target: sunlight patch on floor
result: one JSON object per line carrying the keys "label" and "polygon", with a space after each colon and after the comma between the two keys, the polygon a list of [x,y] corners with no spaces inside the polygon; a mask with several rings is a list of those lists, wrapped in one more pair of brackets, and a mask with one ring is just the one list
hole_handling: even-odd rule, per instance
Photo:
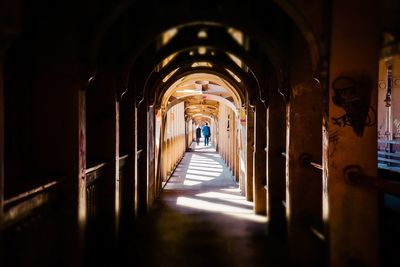
{"label": "sunlight patch on floor", "polygon": [[[198,166],[193,166],[192,164],[187,168],[190,170],[195,170],[206,171],[210,170],[210,167],[205,167],[207,166],[202,167]],[[223,167],[221,166],[214,166],[216,167],[212,167],[212,171],[223,172]]]}
{"label": "sunlight patch on floor", "polygon": [[202,183],[202,181],[195,181],[187,179],[185,179],[183,183],[183,185],[187,186],[191,186],[198,185]]}
{"label": "sunlight patch on floor", "polygon": [[191,159],[190,162],[190,164],[194,163],[203,164],[208,164],[217,166],[221,166],[221,164],[216,161],[212,160],[195,159]]}
{"label": "sunlight patch on floor", "polygon": [[187,173],[190,174],[194,174],[207,176],[216,177],[220,176],[222,172],[222,170],[220,171],[214,171],[214,169],[212,170],[204,171],[196,170],[189,168],[188,167]]}
{"label": "sunlight patch on floor", "polygon": [[240,194],[241,191],[240,188],[236,187],[234,188],[224,188],[218,189],[222,191],[237,193]]}
{"label": "sunlight patch on floor", "polygon": [[191,166],[201,167],[208,168],[206,169],[213,168],[224,168],[219,164],[212,164],[200,163],[190,162],[192,163],[188,164],[188,166],[193,167]]}
{"label": "sunlight patch on floor", "polygon": [[185,177],[185,182],[187,178],[188,179],[199,181],[210,181],[216,178],[212,177],[208,177],[199,175],[191,174],[187,174]]}
{"label": "sunlight patch on floor", "polygon": [[251,208],[252,210],[253,204],[254,203],[247,201],[246,201],[245,197],[238,195],[229,194],[225,193],[215,192],[212,191],[210,192],[195,194],[197,195],[195,196],[202,197],[213,199],[217,199],[223,200],[229,202],[235,203],[247,206]]}
{"label": "sunlight patch on floor", "polygon": [[211,212],[219,213],[237,218],[243,220],[247,220],[259,223],[266,223],[267,221],[266,217],[253,214],[252,209],[243,208],[232,205],[221,204],[219,203],[214,203],[211,201],[206,201],[193,198],[185,197],[181,196],[177,198],[177,205],[180,206]]}

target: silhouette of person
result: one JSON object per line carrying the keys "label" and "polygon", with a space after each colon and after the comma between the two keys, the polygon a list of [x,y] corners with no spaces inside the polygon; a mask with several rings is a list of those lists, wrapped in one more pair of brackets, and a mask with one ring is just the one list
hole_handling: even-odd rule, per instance
{"label": "silhouette of person", "polygon": [[208,123],[206,123],[202,130],[204,137],[204,144],[206,147],[209,143],[209,139],[211,135],[211,131],[209,125],[208,127]]}
{"label": "silhouette of person", "polygon": [[200,141],[201,135],[201,129],[199,125],[196,130],[196,142],[198,146]]}

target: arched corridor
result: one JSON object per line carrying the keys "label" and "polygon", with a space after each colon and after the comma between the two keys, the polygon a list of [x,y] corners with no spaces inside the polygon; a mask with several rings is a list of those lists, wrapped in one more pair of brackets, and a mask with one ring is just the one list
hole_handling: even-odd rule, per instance
{"label": "arched corridor", "polygon": [[40,1],[14,0],[0,4],[0,266],[19,266],[313,266],[397,266],[400,232],[399,124],[397,63],[399,53],[400,5],[395,1],[349,1],[341,0],[304,2],[300,0],[242,1],[130,1]]}

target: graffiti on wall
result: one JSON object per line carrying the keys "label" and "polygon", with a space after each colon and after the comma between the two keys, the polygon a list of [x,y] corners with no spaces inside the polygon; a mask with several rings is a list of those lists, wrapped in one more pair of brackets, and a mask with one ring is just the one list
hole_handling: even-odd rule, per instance
{"label": "graffiti on wall", "polygon": [[329,155],[331,158],[336,151],[337,145],[339,144],[339,140],[340,136],[339,131],[336,130],[329,134],[329,142],[332,146],[332,149],[329,150]]}
{"label": "graffiti on wall", "polygon": [[342,76],[335,79],[332,84],[334,94],[332,98],[333,103],[344,110],[344,114],[336,117],[332,117],[333,124],[334,124],[340,127],[344,127],[349,126],[353,128],[354,133],[358,136],[362,136],[365,127],[370,127],[376,125],[376,112],[370,105],[370,97],[372,89],[372,83],[368,77],[363,77],[357,81],[351,77]]}

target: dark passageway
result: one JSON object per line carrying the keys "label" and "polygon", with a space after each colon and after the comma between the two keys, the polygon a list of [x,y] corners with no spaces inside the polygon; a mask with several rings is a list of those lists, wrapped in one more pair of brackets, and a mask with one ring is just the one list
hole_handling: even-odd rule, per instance
{"label": "dark passageway", "polygon": [[237,184],[221,158],[215,151],[214,147],[192,144],[192,152],[187,152],[147,216],[138,226],[138,242],[134,251],[143,251],[140,255],[141,266],[238,266],[287,266],[287,248],[283,239],[268,237],[267,230],[266,217],[253,214],[253,204],[245,199],[241,194]]}

